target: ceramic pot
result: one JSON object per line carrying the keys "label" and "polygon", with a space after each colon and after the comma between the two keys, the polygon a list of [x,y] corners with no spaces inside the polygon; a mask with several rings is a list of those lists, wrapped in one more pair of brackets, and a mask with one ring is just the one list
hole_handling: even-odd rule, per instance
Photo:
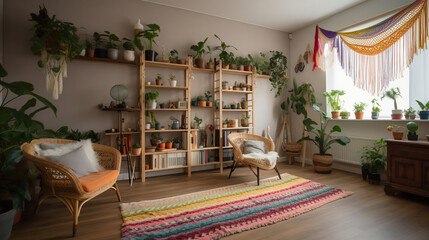
{"label": "ceramic pot", "polygon": [[177,83],[177,80],[170,80],[169,82],[171,87],[176,87]]}
{"label": "ceramic pot", "polygon": [[155,130],[160,130],[161,127],[159,122],[156,122],[155,125]]}
{"label": "ceramic pot", "polygon": [[358,119],[363,119],[364,113],[365,112],[355,112],[355,118]]}
{"label": "ceramic pot", "polygon": [[243,71],[244,71],[244,65],[239,65],[238,68],[238,70]]}
{"label": "ceramic pot", "polygon": [[146,130],[150,130],[151,124],[150,123],[146,123],[146,127],[145,128]]}
{"label": "ceramic pot", "polygon": [[372,112],[371,115],[372,113],[371,118],[374,119],[378,119],[379,117],[379,113],[377,112]]}
{"label": "ceramic pot", "polygon": [[87,49],[86,53],[88,57],[89,57],[93,58],[95,54],[95,53],[94,49]]}
{"label": "ceramic pot", "polygon": [[320,173],[331,173],[332,169],[333,156],[330,154],[321,155],[319,154],[313,154],[312,161],[313,159],[313,164],[315,172]]}
{"label": "ceramic pot", "polygon": [[392,114],[402,114],[402,110],[398,109],[396,110],[392,110]]}
{"label": "ceramic pot", "polygon": [[349,119],[350,113],[351,112],[340,112],[341,119]]}
{"label": "ceramic pot", "polygon": [[244,109],[248,109],[248,101],[243,101],[245,102],[241,102],[241,108]]}
{"label": "ceramic pot", "polygon": [[150,50],[145,50],[145,60],[148,61],[155,61],[158,54],[156,51]]}
{"label": "ceramic pot", "polygon": [[244,71],[252,71],[251,68],[251,66],[244,66]]}
{"label": "ceramic pot", "polygon": [[208,102],[205,101],[198,101],[198,106],[202,107],[206,107],[206,103]]}
{"label": "ceramic pot", "polygon": [[230,64],[229,67],[229,69],[236,70],[237,69],[237,65],[235,64]]}
{"label": "ceramic pot", "polygon": [[399,113],[401,114],[391,114],[391,118],[394,119],[402,119],[403,115],[404,114]]}
{"label": "ceramic pot", "polygon": [[158,143],[157,148],[160,149],[165,149],[166,146],[165,145],[167,144],[163,143]]}
{"label": "ceramic pot", "polygon": [[180,147],[180,143],[173,142],[173,148],[179,149]]}
{"label": "ceramic pot", "polygon": [[157,79],[155,80],[156,84],[156,85],[160,86],[162,83],[162,79]]}
{"label": "ceramic pot", "polygon": [[132,155],[140,156],[141,154],[142,148],[132,148]]}
{"label": "ceramic pot", "polygon": [[95,57],[100,58],[107,58],[107,49],[97,48],[95,48]]}
{"label": "ceramic pot", "polygon": [[410,132],[408,132],[407,136],[408,140],[417,141],[418,139],[418,135],[414,132],[413,134]]}
{"label": "ceramic pot", "polygon": [[191,106],[198,106],[198,101],[194,100],[192,101],[191,102]]}
{"label": "ceramic pot", "polygon": [[82,49],[79,55],[80,56],[85,56],[86,54],[86,49]]}
{"label": "ceramic pot", "polygon": [[231,119],[233,120],[229,120],[230,126],[232,128],[233,128],[237,127],[238,121],[239,120]]}
{"label": "ceramic pot", "polygon": [[156,109],[157,104],[155,100],[151,100],[149,103],[148,108],[151,109]]}
{"label": "ceramic pot", "polygon": [[213,103],[209,101],[207,103],[207,107],[213,107]]}
{"label": "ceramic pot", "polygon": [[135,61],[135,51],[129,50],[124,50],[123,54],[124,60],[129,61]]}
{"label": "ceramic pot", "polygon": [[332,111],[331,114],[332,114],[332,118],[335,119],[339,119],[340,117],[340,111]]}
{"label": "ceramic pot", "polygon": [[208,62],[207,65],[207,69],[215,70],[214,69],[214,62]]}
{"label": "ceramic pot", "polygon": [[420,111],[419,113],[420,119],[426,119],[424,120],[429,119],[429,111]]}
{"label": "ceramic pot", "polygon": [[108,51],[108,58],[110,59],[117,60],[119,55],[119,51],[118,49],[110,48],[106,50]]}
{"label": "ceramic pot", "polygon": [[196,58],[198,59],[195,59],[195,64],[197,68],[205,68],[205,59],[200,58]]}
{"label": "ceramic pot", "polygon": [[173,143],[172,142],[169,142],[165,143],[165,148],[167,149],[171,149],[173,145]]}
{"label": "ceramic pot", "polygon": [[401,132],[392,132],[393,136],[394,139],[397,140],[402,140],[403,138],[403,134],[405,133]]}

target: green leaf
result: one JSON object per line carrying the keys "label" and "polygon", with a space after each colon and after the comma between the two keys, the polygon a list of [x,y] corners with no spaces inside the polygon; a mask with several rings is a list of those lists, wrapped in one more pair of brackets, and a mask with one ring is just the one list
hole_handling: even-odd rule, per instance
{"label": "green leaf", "polygon": [[32,84],[26,82],[22,82],[22,81],[8,83],[0,80],[0,85],[1,85],[6,88],[13,92],[14,94],[19,95],[23,95],[34,90],[34,88]]}
{"label": "green leaf", "polygon": [[37,63],[38,67],[43,68],[44,68],[44,64],[42,60],[39,60]]}
{"label": "green leaf", "polygon": [[20,110],[18,111],[23,113],[28,109],[35,106],[36,104],[36,99],[34,98],[32,98],[26,102],[20,109]]}
{"label": "green leaf", "polygon": [[19,141],[22,137],[24,133],[24,131],[22,130],[12,129],[7,130],[2,132],[0,132],[0,138],[4,140],[4,142],[9,142],[11,143]]}
{"label": "green leaf", "polygon": [[334,125],[331,131],[331,133],[334,132],[341,132],[341,127],[337,125]]}
{"label": "green leaf", "polygon": [[0,78],[6,77],[8,74],[1,64],[0,65]]}
{"label": "green leaf", "polygon": [[19,146],[15,146],[11,148],[4,152],[6,163],[5,161],[6,165],[15,165],[20,162],[23,156],[22,150],[21,150]]}
{"label": "green leaf", "polygon": [[35,97],[35,98],[41,102],[46,106],[50,108],[54,113],[56,117],[57,115],[56,116],[57,110],[57,108],[49,101],[43,97],[42,97],[39,95],[31,92],[31,93],[28,94],[31,95]]}

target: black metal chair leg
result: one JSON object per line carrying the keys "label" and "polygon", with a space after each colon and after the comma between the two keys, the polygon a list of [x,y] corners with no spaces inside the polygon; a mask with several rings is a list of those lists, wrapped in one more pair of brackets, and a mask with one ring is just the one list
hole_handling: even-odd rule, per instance
{"label": "black metal chair leg", "polygon": [[275,170],[277,173],[279,177],[279,179],[282,179],[278,169],[276,165],[275,167]]}
{"label": "black metal chair leg", "polygon": [[237,165],[235,160],[234,160],[232,165],[231,168],[229,175],[228,179],[229,177],[229,180],[231,176],[233,171],[235,170],[236,166]]}
{"label": "black metal chair leg", "polygon": [[260,178],[259,171],[259,167],[257,167],[257,184],[259,187],[260,183]]}

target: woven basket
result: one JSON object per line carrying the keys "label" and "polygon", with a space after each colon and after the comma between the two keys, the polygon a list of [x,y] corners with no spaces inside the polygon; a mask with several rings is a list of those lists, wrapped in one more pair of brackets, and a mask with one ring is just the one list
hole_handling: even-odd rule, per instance
{"label": "woven basket", "polygon": [[286,146],[286,151],[289,152],[300,152],[302,149],[302,143],[287,143]]}
{"label": "woven basket", "polygon": [[332,169],[333,156],[329,154],[323,155],[317,154],[313,154],[313,162],[314,170],[318,173],[330,173]]}

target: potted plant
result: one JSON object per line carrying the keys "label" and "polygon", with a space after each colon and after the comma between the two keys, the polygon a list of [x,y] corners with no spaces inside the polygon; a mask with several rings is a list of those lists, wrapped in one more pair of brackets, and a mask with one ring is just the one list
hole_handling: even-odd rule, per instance
{"label": "potted plant", "polygon": [[191,99],[191,106],[198,106],[198,104],[197,97],[195,97]]}
{"label": "potted plant", "polygon": [[[26,164],[23,160],[23,153],[20,147],[23,143],[28,142],[36,138],[50,137],[54,137],[52,130],[46,130],[42,123],[32,119],[36,114],[46,109],[51,109],[55,115],[57,110],[53,104],[41,96],[33,92],[34,88],[32,84],[23,81],[15,82],[5,82],[1,80],[8,75],[0,63],[0,86],[3,95],[0,105],[1,118],[0,125],[0,193],[1,197],[0,206],[0,225],[1,237],[5,239],[9,238],[16,211],[22,211],[25,204],[25,200],[30,200],[29,182],[31,182],[31,178],[25,169],[17,168],[18,165],[22,166]],[[27,100],[23,99],[27,96],[31,98]]]}
{"label": "potted plant", "polygon": [[341,132],[340,126],[334,125],[331,130],[327,134],[326,129],[329,122],[329,117],[327,117],[325,112],[320,109],[320,104],[313,104],[312,107],[314,110],[320,114],[320,128],[318,129],[314,128],[313,125],[319,125],[310,118],[305,118],[303,121],[306,131],[312,133],[315,137],[307,136],[302,138],[297,142],[307,141],[311,141],[316,144],[319,149],[319,154],[313,154],[313,163],[315,171],[319,173],[330,173],[332,165],[333,159],[333,155],[326,153],[331,147],[332,144],[336,143],[344,146],[350,142],[349,138],[345,136],[332,136],[332,133]]}
{"label": "potted plant", "polygon": [[418,136],[416,132],[418,130],[418,126],[417,123],[413,122],[408,122],[406,125],[406,126],[408,130],[408,135],[407,133],[408,140],[412,140],[416,141],[418,140]]}
{"label": "potted plant", "polygon": [[169,82],[171,87],[176,87],[177,83],[176,76],[174,74],[170,73],[169,76]]}
{"label": "potted plant", "polygon": [[123,46],[124,50],[123,54],[124,60],[129,61],[134,61],[135,59],[135,50],[133,42],[129,39],[127,38],[123,38],[123,43],[122,48]]}
{"label": "potted plant", "polygon": [[155,121],[155,130],[160,130],[161,128],[160,122],[159,121]]}
{"label": "potted plant", "polygon": [[206,107],[206,103],[208,102],[205,101],[203,96],[197,96],[196,100],[197,100],[199,108],[200,107]]}
{"label": "potted plant", "polygon": [[386,91],[381,98],[382,99],[386,97],[387,97],[393,100],[394,102],[394,110],[392,110],[392,116],[391,114],[392,119],[402,119],[402,110],[398,109],[397,104],[397,100],[396,102],[397,97],[402,97],[400,91],[400,90],[397,86],[396,88],[392,88]]}
{"label": "potted plant", "polygon": [[229,119],[227,118],[223,121],[222,126],[224,128],[229,128]]}
{"label": "potted plant", "polygon": [[248,114],[243,114],[241,118],[241,126],[244,127],[249,127],[249,123],[250,115]]}
{"label": "potted plant", "polygon": [[170,139],[169,141],[166,141],[165,144],[165,148],[167,149],[171,149],[173,147],[173,143]]}
{"label": "potted plant", "polygon": [[242,98],[241,101],[241,108],[244,109],[248,109],[248,100],[247,102],[246,98]]}
{"label": "potted plant", "polygon": [[106,41],[103,37],[104,35],[97,33],[99,32],[94,32],[93,35],[93,37],[95,45],[95,50],[94,48],[95,53],[95,57],[100,58],[107,58],[107,56]]}
{"label": "potted plant", "polygon": [[204,41],[199,41],[196,45],[192,45],[190,48],[192,50],[196,53],[194,57],[194,61],[196,65],[197,68],[205,68],[205,61],[204,57],[205,51],[204,46],[208,39],[208,37],[206,37]]}
{"label": "potted plant", "polygon": [[380,140],[371,145],[363,147],[363,152],[361,156],[362,176],[365,181],[368,176],[369,182],[373,184],[380,184],[380,171],[384,170],[386,165],[386,143],[382,137]]}
{"label": "potted plant", "polygon": [[238,127],[238,119],[230,119],[229,122],[229,126],[230,128],[234,128]]}
{"label": "potted plant", "polygon": [[234,102],[233,101],[230,105],[230,108],[233,109],[238,109],[238,103]]}
{"label": "potted plant", "polygon": [[371,102],[372,104],[372,114],[371,118],[373,119],[377,119],[379,118],[379,114],[381,110],[380,107],[380,105],[377,99],[375,97],[374,100],[373,98]]}
{"label": "potted plant", "polygon": [[387,129],[390,132],[392,132],[393,138],[396,140],[402,140],[403,138],[403,136],[404,132],[400,130],[404,127],[397,125],[393,124],[395,125],[388,126]]}
{"label": "potted plant", "polygon": [[153,92],[149,92],[145,93],[145,101],[148,106],[148,109],[156,109],[157,102],[156,100],[159,95],[158,91],[151,91]]}
{"label": "potted plant", "polygon": [[86,56],[93,58],[95,55],[95,50],[94,52],[95,44],[94,42],[90,40],[86,40]]}
{"label": "potted plant", "polygon": [[170,54],[169,59],[170,63],[178,63],[179,60],[178,55],[178,51],[175,49],[174,49],[170,51]]}
{"label": "potted plant", "polygon": [[174,137],[172,140],[173,146],[173,148],[179,149],[180,147],[180,141],[178,137]]}
{"label": "potted plant", "polygon": [[236,58],[235,58],[233,53],[231,51],[229,54],[229,69],[236,70],[237,70],[237,65]]}
{"label": "potted plant", "polygon": [[152,133],[150,138],[150,142],[152,146],[156,146],[159,144],[157,143],[163,140],[160,135],[159,133]]}
{"label": "potted plant", "polygon": [[278,51],[271,51],[269,52],[273,54],[269,60],[268,75],[269,73],[270,77],[269,81],[271,82],[272,90],[275,89],[276,91],[275,97],[279,97],[282,92],[283,88],[287,86],[287,80],[286,76],[287,72],[287,58],[282,52]]}
{"label": "potted plant", "polygon": [[349,119],[350,114],[351,113],[346,110],[344,110],[340,112],[341,119]]}
{"label": "potted plant", "polygon": [[355,118],[358,119],[363,119],[364,114],[364,110],[367,105],[366,103],[362,102],[358,103],[355,103],[354,106]]}
{"label": "potted plant", "polygon": [[244,71],[244,67],[249,65],[248,60],[246,57],[238,56],[235,60],[235,61],[237,65],[237,69],[241,71]]}
{"label": "potted plant", "polygon": [[[269,63],[266,58],[266,54],[261,52],[260,51],[259,55],[254,58],[252,55],[248,54],[248,56],[250,63],[251,67],[253,67],[256,69],[256,73],[264,75],[269,75]],[[251,68],[250,71],[252,71]]]}
{"label": "potted plant", "polygon": [[132,155],[138,156],[142,155],[141,154],[142,149],[140,144],[138,143],[134,143],[132,146]]}
{"label": "potted plant", "polygon": [[156,24],[150,24],[146,25],[147,29],[135,35],[134,42],[136,46],[139,50],[143,51],[144,48],[141,42],[140,37],[143,37],[147,39],[147,48],[145,51],[145,60],[150,61],[155,61],[158,54],[156,51],[152,50],[154,42],[156,44],[155,38],[159,36],[160,28],[160,26]]}
{"label": "potted plant", "polygon": [[405,115],[405,119],[409,120],[408,119],[414,120],[416,116],[416,110],[415,110],[411,107],[407,108],[409,109],[404,110]]}
{"label": "potted plant", "polygon": [[161,86],[162,84],[162,75],[159,73],[158,72],[155,79],[156,85]]}
{"label": "potted plant", "polygon": [[224,90],[228,90],[228,81],[222,81],[222,89]]}
{"label": "potted plant", "polygon": [[219,51],[220,51],[219,57],[222,61],[222,67],[225,68],[229,68],[229,65],[231,61],[231,56],[233,57],[234,54],[232,52],[228,53],[229,52],[225,51],[231,48],[237,50],[237,48],[231,45],[227,45],[226,43],[222,41],[220,37],[215,34],[213,35],[220,41],[220,45],[214,47],[214,50]]}
{"label": "potted plant", "polygon": [[160,150],[162,150],[166,148],[166,143],[162,141],[164,140],[159,140],[157,145],[157,149]]}
{"label": "potted plant", "polygon": [[209,46],[207,46],[207,52],[209,55],[210,56],[209,61],[207,64],[207,68],[213,70],[215,69],[215,66],[213,61],[212,54],[213,51],[211,47]]}
{"label": "potted plant", "polygon": [[212,107],[213,105],[213,104],[210,100],[212,97],[212,95],[210,91],[208,91],[205,93],[205,97],[207,104],[208,107]]}
{"label": "potted plant", "polygon": [[117,60],[119,55],[118,53],[121,42],[119,38],[114,34],[109,32],[110,31],[104,31],[104,33],[103,35],[107,37],[108,41],[106,45],[108,54],[108,58],[115,60]]}
{"label": "potted plant", "polygon": [[341,90],[332,90],[329,92],[325,92],[322,94],[326,97],[331,108],[331,112],[333,120],[334,119],[338,119],[340,115],[339,114],[343,104],[345,102],[340,100],[340,96],[341,96],[345,95],[345,91]]}
{"label": "potted plant", "polygon": [[194,129],[200,129],[200,127],[202,123],[202,119],[196,116],[194,118],[195,123],[194,121]]}
{"label": "potted plant", "polygon": [[429,101],[425,104],[424,104],[421,102],[417,100],[416,101],[419,105],[421,109],[419,112],[420,119],[429,119]]}
{"label": "potted plant", "polygon": [[39,6],[39,14],[31,13],[31,20],[34,24],[31,30],[34,30],[34,34],[30,40],[31,42],[31,50],[33,53],[40,54],[40,59],[36,64],[41,68],[43,68],[46,75],[47,89],[54,99],[57,99],[62,92],[62,82],[64,77],[67,77],[67,61],[71,60],[80,54],[83,48],[83,47],[79,42],[79,37],[77,33],[77,28],[71,23],[58,20],[55,15],[51,17],[48,16],[47,9],[44,7]]}

